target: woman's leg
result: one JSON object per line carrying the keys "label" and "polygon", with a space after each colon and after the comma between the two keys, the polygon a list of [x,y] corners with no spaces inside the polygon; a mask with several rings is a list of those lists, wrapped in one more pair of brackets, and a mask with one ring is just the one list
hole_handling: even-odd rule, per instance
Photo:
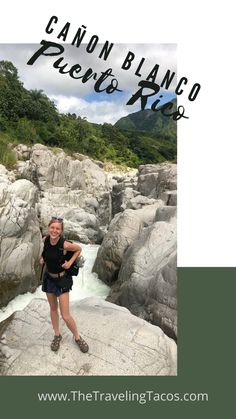
{"label": "woman's leg", "polygon": [[78,332],[76,324],[73,318],[70,313],[69,308],[69,292],[65,292],[59,296],[59,302],[60,310],[62,317],[65,322],[67,326],[74,336],[75,340],[79,340],[80,338],[80,336]]}
{"label": "woman's leg", "polygon": [[57,298],[54,294],[50,293],[46,293],[47,297],[50,307],[50,310],[51,320],[54,331],[55,336],[59,336],[60,335],[59,324],[59,320],[58,305]]}

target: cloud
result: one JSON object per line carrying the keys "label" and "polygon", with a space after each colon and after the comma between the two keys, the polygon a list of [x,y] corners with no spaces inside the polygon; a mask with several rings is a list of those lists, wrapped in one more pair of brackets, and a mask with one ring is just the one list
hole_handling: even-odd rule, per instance
{"label": "cloud", "polygon": [[[105,61],[99,57],[103,44],[98,44],[92,54],[86,51],[87,44],[83,44],[78,48],[69,44],[61,44],[65,50],[61,55],[55,56],[39,57],[32,66],[27,65],[28,61],[39,48],[38,44],[0,44],[0,59],[12,61],[18,70],[19,76],[26,89],[42,89],[57,105],[60,112],[72,112],[76,113],[83,111],[86,117],[93,122],[115,121],[121,117],[136,110],[135,106],[125,107],[125,99],[137,91],[139,81],[146,78],[156,64],[159,65],[156,82],[160,84],[168,68],[176,74],[177,49],[176,44],[114,44],[108,59]],[[83,75],[90,67],[97,74],[97,78],[109,68],[112,68],[112,73],[118,81],[118,88],[123,91],[124,95],[116,93],[107,95],[105,100],[104,95],[95,93],[94,88],[95,80],[91,78],[88,82],[82,84],[81,79],[74,80],[67,74],[60,74],[53,64],[59,57],[63,59],[62,63],[67,71],[75,64],[80,64],[82,68],[79,75]],[[133,53],[130,68],[126,70],[121,68],[129,52]],[[177,76],[167,93],[173,92]],[[142,65],[139,71],[140,77],[135,74],[142,61]],[[105,88],[111,77],[104,82]]]}
{"label": "cloud", "polygon": [[71,96],[70,97],[66,96],[59,95],[50,97],[56,103],[58,110],[62,113],[75,113],[77,116],[86,117],[88,121],[100,124],[105,122],[113,124],[119,119],[124,116],[128,114],[126,106],[121,103],[110,101],[103,100],[99,101],[95,101],[89,102],[83,99]]}

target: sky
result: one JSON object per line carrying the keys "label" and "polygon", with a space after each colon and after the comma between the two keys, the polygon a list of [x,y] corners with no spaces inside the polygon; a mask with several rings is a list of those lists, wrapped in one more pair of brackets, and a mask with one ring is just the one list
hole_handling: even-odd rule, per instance
{"label": "sky", "polygon": [[[88,121],[96,123],[109,123],[113,124],[122,117],[141,109],[140,99],[135,104],[127,106],[126,103],[139,88],[138,84],[141,80],[145,80],[155,65],[160,65],[155,81],[160,84],[167,70],[176,74],[168,90],[160,91],[152,99],[158,99],[162,93],[161,104],[167,102],[175,97],[174,89],[176,84],[177,76],[177,44],[114,44],[106,61],[99,57],[105,41],[97,45],[92,52],[86,51],[87,44],[81,44],[78,48],[74,45],[64,43],[60,40],[54,42],[62,46],[64,50],[59,54],[60,46],[51,47],[44,53],[59,53],[54,56],[39,56],[32,65],[27,65],[28,60],[40,49],[41,44],[0,44],[0,60],[7,60],[12,62],[18,70],[18,74],[26,89],[34,89],[41,90],[54,101],[60,113],[74,113],[78,116],[86,117]],[[61,74],[53,65],[57,59],[61,59],[61,65],[67,64],[64,71],[69,71],[73,65],[79,64],[81,69],[78,75],[82,75],[90,68],[97,73],[97,78],[110,67],[114,76],[110,76],[102,83],[101,88],[108,86],[113,77],[119,82],[117,87],[122,92],[116,91],[109,94],[105,92],[98,93],[94,90],[95,80],[91,79],[84,83],[79,79],[74,79],[68,74]],[[129,69],[121,69],[129,52],[135,54]],[[140,76],[134,75],[142,59],[142,66],[139,71]],[[145,107],[150,107],[152,103],[151,97]],[[49,35],[43,39],[51,41]]]}

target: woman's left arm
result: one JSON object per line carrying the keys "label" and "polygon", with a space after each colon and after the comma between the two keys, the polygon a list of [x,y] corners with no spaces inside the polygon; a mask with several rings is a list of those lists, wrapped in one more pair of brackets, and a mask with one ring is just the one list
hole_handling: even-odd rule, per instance
{"label": "woman's left arm", "polygon": [[64,250],[74,252],[74,253],[70,260],[65,262],[62,266],[63,268],[67,269],[71,268],[70,267],[79,255],[81,254],[82,248],[77,244],[66,241],[64,243]]}

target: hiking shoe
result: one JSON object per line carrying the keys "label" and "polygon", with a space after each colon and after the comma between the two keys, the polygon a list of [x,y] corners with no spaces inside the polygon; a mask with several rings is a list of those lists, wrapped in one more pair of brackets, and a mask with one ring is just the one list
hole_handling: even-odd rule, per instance
{"label": "hiking shoe", "polygon": [[79,346],[80,350],[84,353],[88,352],[89,348],[88,344],[86,343],[84,339],[80,336],[81,337],[77,340],[75,340],[76,344]]}
{"label": "hiking shoe", "polygon": [[51,350],[55,352],[58,351],[58,350],[60,346],[60,341],[62,340],[62,336],[61,335],[57,336],[55,335],[51,344]]}

